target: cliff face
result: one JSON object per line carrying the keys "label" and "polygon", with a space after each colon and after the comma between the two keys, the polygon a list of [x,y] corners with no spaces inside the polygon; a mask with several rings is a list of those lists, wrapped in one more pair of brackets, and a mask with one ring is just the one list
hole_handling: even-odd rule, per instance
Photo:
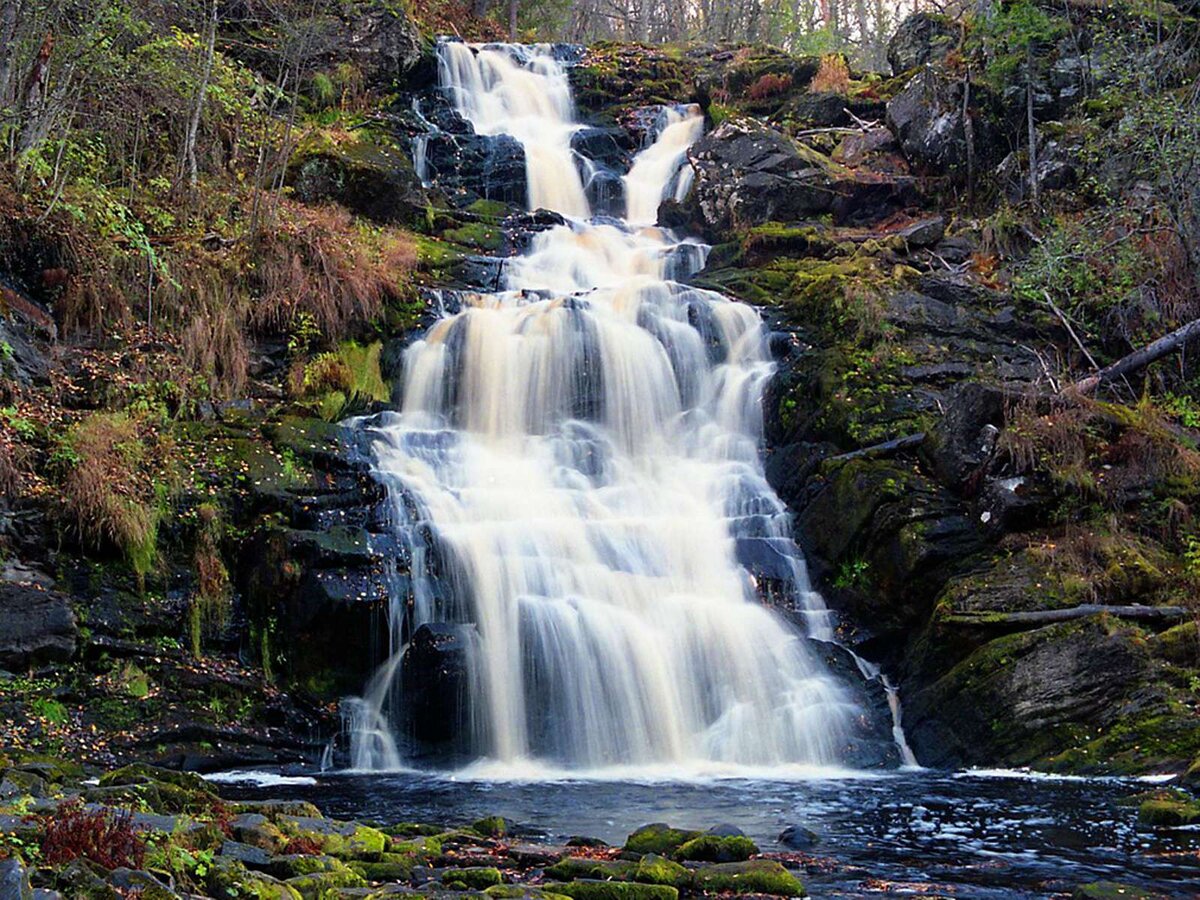
{"label": "cliff face", "polygon": [[[1172,294],[1187,268],[1161,228],[1170,191],[1118,151],[1133,124],[1118,111],[1140,91],[1114,63],[1111,28],[1147,30],[1137,17],[1115,23],[1078,11],[1039,25],[1036,70],[999,64],[1017,51],[925,15],[905,23],[892,46],[893,75],[854,75],[839,58],[797,58],[766,47],[563,47],[586,126],[576,139],[598,163],[597,198],[641,144],[653,104],[699,102],[711,125],[690,156],[695,185],[685,201],[663,203],[660,222],[714,244],[697,282],[762,308],[779,368],[767,400],[768,477],[795,514],[796,530],[820,587],[840,615],[842,638],[899,680],[910,740],[923,764],[1026,764],[1083,771],[1183,769],[1200,751],[1194,695],[1200,652],[1191,610],[1199,577],[1190,509],[1200,473],[1190,362],[1090,399],[1062,389],[1094,354],[1103,363],[1198,312]],[[334,700],[361,687],[379,653],[389,580],[403,577],[382,500],[351,434],[331,423],[384,407],[411,331],[433,315],[436,290],[494,283],[503,261],[555,216],[522,213],[524,158],[515,142],[477,137],[432,88],[429,46],[395,12],[354,21],[346,53],[378,84],[350,114],[313,111],[283,171],[285,217],[272,240],[205,233],[179,253],[179,291],[215,304],[178,325],[198,331],[185,340],[128,312],[129,329],[82,332],[66,301],[99,263],[25,198],[12,196],[0,267],[3,386],[0,530],[5,568],[0,600],[0,665],[34,675],[8,682],[0,698],[22,741],[108,758],[152,756],[198,766],[310,753],[334,731]],[[221,297],[241,298],[246,333],[226,327]],[[1035,118],[1035,177],[1029,178],[1028,108]],[[106,735],[103,748],[88,749],[91,726]],[[411,163],[418,145],[426,184]]]}

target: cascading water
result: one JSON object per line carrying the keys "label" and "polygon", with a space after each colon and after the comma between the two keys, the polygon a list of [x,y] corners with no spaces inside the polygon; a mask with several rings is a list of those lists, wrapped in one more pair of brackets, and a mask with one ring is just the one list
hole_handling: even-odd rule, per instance
{"label": "cascading water", "polygon": [[[424,623],[465,623],[470,702],[464,743],[469,754],[509,765],[531,759],[579,769],[618,765],[839,764],[860,709],[821,661],[810,640],[832,637],[826,611],[791,540],[786,510],[767,484],[759,458],[762,391],[772,371],[760,320],[752,308],[675,281],[699,266],[700,247],[652,226],[660,201],[679,189],[688,146],[700,136],[703,122],[695,108],[667,113],[654,142],[639,154],[625,179],[627,222],[592,222],[570,141],[575,126],[566,74],[548,53],[532,48],[443,44],[439,51],[441,87],[479,134],[509,134],[526,149],[530,206],[560,211],[569,222],[536,235],[529,253],[506,264],[504,292],[468,296],[407,350],[402,409],[370,419],[377,476],[388,485],[399,532],[409,548],[411,579],[392,596],[392,654],[352,712],[352,757],[357,768],[398,766],[395,732],[406,701],[398,677],[407,639]],[[739,560],[755,546],[783,561],[792,604],[805,614],[807,637],[759,601],[753,577]]]}

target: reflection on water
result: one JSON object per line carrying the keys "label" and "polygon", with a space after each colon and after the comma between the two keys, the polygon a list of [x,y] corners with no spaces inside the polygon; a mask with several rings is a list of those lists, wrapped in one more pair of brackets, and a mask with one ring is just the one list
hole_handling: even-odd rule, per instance
{"label": "reflection on water", "polygon": [[781,851],[775,837],[788,824],[802,824],[821,835],[811,854],[828,860],[810,867],[805,880],[814,897],[859,896],[886,881],[960,897],[1041,897],[1070,892],[1077,884],[1108,879],[1154,888],[1170,896],[1200,897],[1200,829],[1181,829],[1152,833],[1136,829],[1136,809],[1116,802],[1151,785],[1122,779],[1064,779],[999,772],[940,773],[925,771],[845,778],[811,777],[785,781],[738,778],[692,780],[497,780],[416,773],[317,776],[313,782],[259,787],[224,783],[221,791],[240,797],[267,796],[309,799],[330,815],[390,821],[429,821],[454,825],[497,813],[517,821],[538,838],[556,842],[580,833],[618,843],[637,826],[657,820],[700,829],[727,822],[744,830],[766,852]]}

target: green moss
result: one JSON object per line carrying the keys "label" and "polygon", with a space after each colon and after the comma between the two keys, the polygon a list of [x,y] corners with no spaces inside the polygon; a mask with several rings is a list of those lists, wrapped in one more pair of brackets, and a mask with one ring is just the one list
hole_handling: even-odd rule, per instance
{"label": "green moss", "polygon": [[745,893],[795,897],[805,896],[804,885],[778,862],[769,860],[752,860],[744,862],[728,863],[706,866],[695,871],[694,884],[697,889],[709,893],[731,892],[741,894]]}
{"label": "green moss", "polygon": [[443,232],[443,238],[457,244],[487,252],[495,253],[500,251],[504,244],[504,233],[502,229],[495,225],[478,222],[471,222]]}
{"label": "green moss", "polygon": [[701,832],[697,831],[676,829],[661,823],[653,823],[641,827],[629,835],[624,846],[625,851],[633,853],[653,853],[663,855],[670,855],[683,844],[700,836]]}
{"label": "green moss", "polygon": [[508,821],[500,816],[490,816],[478,820],[471,824],[471,829],[477,833],[486,837],[503,837],[507,835],[509,827]]}
{"label": "green moss", "polygon": [[435,836],[446,832],[446,828],[439,825],[423,823],[399,823],[379,829],[385,834],[397,837],[410,837]]}
{"label": "green moss", "polygon": [[1187,826],[1200,821],[1200,801],[1186,801],[1175,799],[1151,799],[1140,803],[1138,814],[1138,824],[1152,828],[1166,828]]}
{"label": "green moss", "polygon": [[204,883],[209,896],[248,898],[252,900],[302,900],[302,896],[295,886],[281,882],[271,877],[247,870],[241,863],[218,858],[204,875]]}
{"label": "green moss", "polygon": [[277,878],[288,879],[303,875],[310,875],[331,872],[344,872],[347,868],[346,864],[332,856],[308,854],[288,854],[272,857],[269,869],[270,874]]}
{"label": "green moss", "polygon": [[758,847],[746,836],[722,836],[706,834],[685,843],[676,849],[672,855],[676,861],[733,862],[744,861],[759,852]]}
{"label": "green moss", "polygon": [[686,868],[678,863],[657,854],[647,853],[639,860],[633,875],[633,880],[641,883],[667,885],[682,889],[691,883],[691,872]]}
{"label": "green moss", "polygon": [[679,892],[676,888],[664,885],[609,881],[576,881],[568,884],[547,884],[546,889],[557,894],[562,894],[577,900],[678,900]]}
{"label": "green moss", "polygon": [[512,207],[501,201],[481,198],[468,205],[467,210],[472,213],[478,215],[498,219],[504,218],[512,212]]}
{"label": "green moss", "polygon": [[571,881],[577,879],[607,879],[628,880],[632,878],[637,868],[637,864],[626,860],[595,859],[586,857],[566,857],[545,870],[547,876],[562,881]]}
{"label": "green moss", "polygon": [[289,880],[285,883],[296,890],[304,900],[340,900],[343,889],[367,887],[366,881],[361,875],[347,868],[343,871],[331,871],[298,876]]}
{"label": "green moss", "polygon": [[1077,886],[1072,893],[1072,900],[1152,900],[1162,895],[1137,887],[1115,882],[1104,881],[1091,883]]}
{"label": "green moss", "polygon": [[286,816],[279,816],[276,823],[282,832],[289,837],[298,837],[310,839],[320,847],[323,853],[330,856],[367,861],[378,861],[391,844],[390,838],[374,828],[351,822],[345,823],[322,819]]}
{"label": "green moss", "polygon": [[495,867],[466,867],[446,870],[442,873],[442,881],[447,886],[470,890],[482,890],[502,883],[501,873]]}
{"label": "green moss", "polygon": [[486,889],[483,893],[497,900],[565,900],[566,895],[554,893],[545,889],[523,885],[496,885]]}

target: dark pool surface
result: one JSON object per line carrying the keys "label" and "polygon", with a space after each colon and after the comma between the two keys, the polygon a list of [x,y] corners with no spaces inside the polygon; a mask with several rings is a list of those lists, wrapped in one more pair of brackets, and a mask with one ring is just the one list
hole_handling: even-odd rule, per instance
{"label": "dark pool surface", "polygon": [[547,841],[585,834],[618,843],[638,825],[658,821],[699,829],[726,822],[740,827],[766,851],[782,851],[775,838],[787,824],[802,824],[821,835],[805,880],[814,897],[849,897],[885,891],[965,897],[1042,897],[1069,894],[1077,884],[1108,879],[1154,888],[1170,896],[1200,897],[1200,828],[1150,832],[1136,828],[1136,809],[1116,803],[1119,799],[1154,785],[1115,779],[1074,780],[1000,773],[951,773],[920,771],[874,777],[780,781],[738,778],[686,782],[561,780],[543,782],[465,779],[421,773],[316,775],[305,783],[259,785],[226,782],[221,792],[236,798],[280,797],[311,800],[332,816],[389,821],[468,822],[489,814],[506,815]]}

